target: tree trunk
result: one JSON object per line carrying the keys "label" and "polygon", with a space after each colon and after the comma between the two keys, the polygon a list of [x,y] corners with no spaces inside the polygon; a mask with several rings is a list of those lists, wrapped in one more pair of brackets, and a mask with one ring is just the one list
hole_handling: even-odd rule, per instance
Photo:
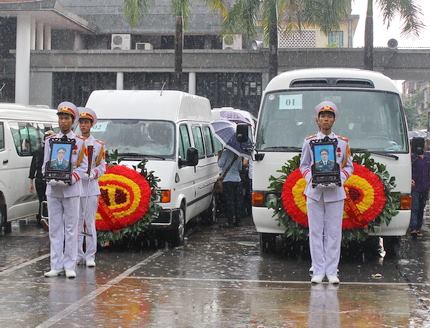
{"label": "tree trunk", "polygon": [[269,81],[277,75],[278,75],[278,30],[277,21],[276,19],[272,19],[270,24],[269,31]]}
{"label": "tree trunk", "polygon": [[367,8],[367,12],[365,24],[365,33],[364,56],[364,68],[369,70],[373,70],[374,66],[373,67],[374,58],[373,54],[374,50],[373,43],[373,2],[372,0],[368,0]]}
{"label": "tree trunk", "polygon": [[178,15],[176,16],[175,33],[175,51],[174,55],[175,59],[174,85],[175,89],[182,90],[182,68],[183,46],[183,21],[182,16]]}

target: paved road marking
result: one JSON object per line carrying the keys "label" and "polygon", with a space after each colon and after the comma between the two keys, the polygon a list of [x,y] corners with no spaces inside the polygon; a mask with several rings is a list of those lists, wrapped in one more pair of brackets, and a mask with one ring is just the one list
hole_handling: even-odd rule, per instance
{"label": "paved road marking", "polygon": [[87,295],[82,298],[78,301],[72,304],[63,310],[39,325],[35,328],[45,328],[50,327],[80,308],[80,307],[94,299],[99,295],[114,285],[119,283],[122,280],[126,278],[135,271],[142,267],[144,265],[162,255],[166,251],[158,251],[132,267],[131,267],[116,277]]}
{"label": "paved road marking", "polygon": [[[201,278],[170,277],[134,276],[127,279],[156,280],[160,280],[169,281],[167,280],[176,281],[196,281],[219,282],[223,282],[246,283],[259,283],[282,284],[304,284],[311,285],[309,280],[305,281],[290,281],[268,280],[257,280],[235,279]],[[392,282],[347,282],[341,281],[341,285],[361,285],[384,286],[430,286],[430,283],[422,283]]]}
{"label": "paved road marking", "polygon": [[15,266],[9,267],[4,270],[0,272],[0,276],[3,276],[8,274],[12,272],[30,265],[49,257],[51,255],[48,253],[28,261],[27,261]]}

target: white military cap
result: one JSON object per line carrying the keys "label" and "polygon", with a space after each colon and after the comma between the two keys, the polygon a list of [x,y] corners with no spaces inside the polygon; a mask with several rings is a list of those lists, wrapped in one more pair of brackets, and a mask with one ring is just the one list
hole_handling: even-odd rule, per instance
{"label": "white military cap", "polygon": [[317,117],[321,112],[330,112],[337,116],[338,112],[337,106],[331,101],[322,101],[322,102],[318,104],[315,108],[315,113]]}
{"label": "white military cap", "polygon": [[78,118],[78,110],[76,106],[73,103],[65,101],[60,103],[57,108],[57,115],[62,114],[68,114],[72,116],[74,120],[74,122],[76,122]]}
{"label": "white military cap", "polygon": [[92,121],[92,125],[95,125],[97,121],[97,116],[95,112],[92,109],[84,107],[78,107],[79,113],[79,118],[82,119],[88,119]]}

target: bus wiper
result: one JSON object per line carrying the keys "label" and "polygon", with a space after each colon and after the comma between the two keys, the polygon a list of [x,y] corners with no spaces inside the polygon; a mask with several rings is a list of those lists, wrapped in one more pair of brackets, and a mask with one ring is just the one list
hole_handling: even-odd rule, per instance
{"label": "bus wiper", "polygon": [[301,147],[289,146],[273,146],[271,147],[266,147],[262,149],[259,150],[261,151],[265,151],[272,150],[281,152],[284,151],[296,151],[301,152],[302,150],[302,148]]}
{"label": "bus wiper", "polygon": [[129,152],[127,153],[119,153],[118,156],[119,157],[123,159],[128,157],[135,158],[147,158],[147,157],[160,159],[164,160],[167,159],[163,156],[159,155],[153,155],[138,153]]}
{"label": "bus wiper", "polygon": [[400,158],[396,155],[379,151],[372,151],[367,149],[361,148],[351,148],[352,152],[355,153],[355,152],[362,153],[367,153],[374,154],[386,157],[393,158],[393,159],[397,160]]}

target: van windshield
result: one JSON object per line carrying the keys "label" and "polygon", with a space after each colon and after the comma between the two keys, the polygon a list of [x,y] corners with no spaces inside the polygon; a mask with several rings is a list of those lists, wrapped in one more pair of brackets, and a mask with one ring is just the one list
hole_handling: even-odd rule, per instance
{"label": "van windshield", "polygon": [[99,139],[105,142],[109,152],[117,150],[120,155],[135,155],[150,156],[166,158],[173,158],[175,155],[175,124],[169,121],[129,119],[125,120],[117,119],[103,120],[99,119],[91,131],[95,138]]}
{"label": "van windshield", "polygon": [[388,92],[353,90],[331,90],[292,90],[270,93],[265,96],[260,115],[256,143],[257,150],[264,151],[296,151],[301,150],[304,138],[318,131],[315,121],[314,107],[323,100],[331,100],[337,105],[339,111],[333,129],[335,133],[349,138],[351,148],[372,151],[395,153],[408,152],[407,130],[399,95]]}

